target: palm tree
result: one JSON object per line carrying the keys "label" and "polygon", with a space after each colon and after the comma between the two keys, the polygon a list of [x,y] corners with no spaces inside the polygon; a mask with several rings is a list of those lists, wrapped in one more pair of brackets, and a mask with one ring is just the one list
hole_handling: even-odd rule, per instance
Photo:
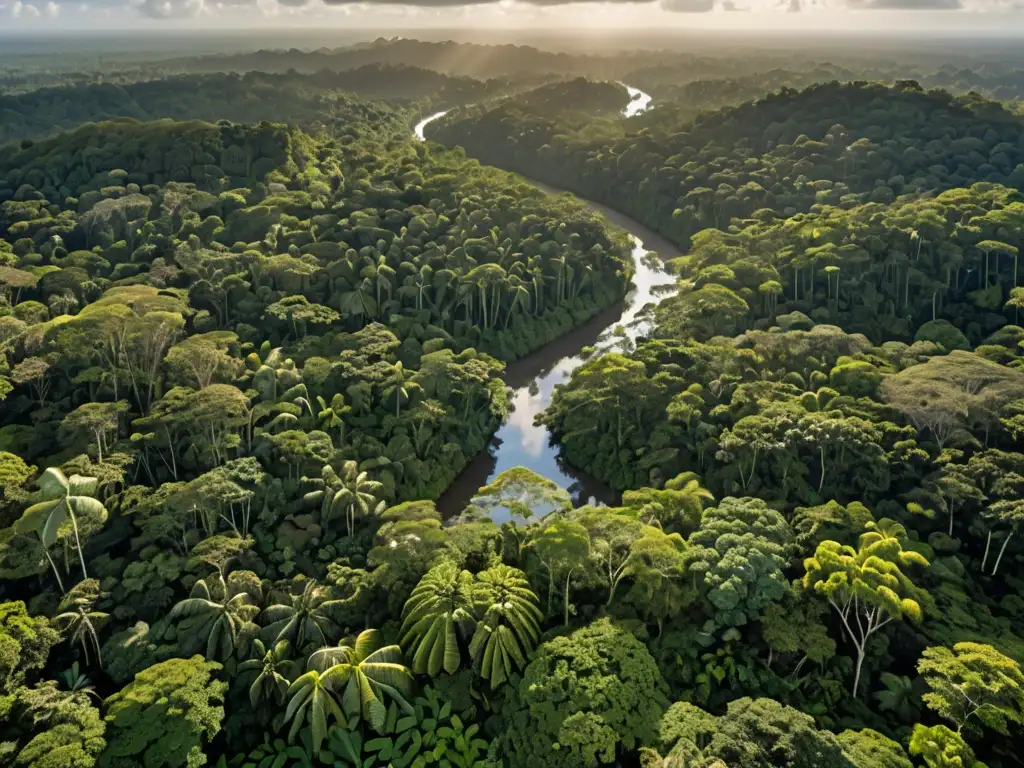
{"label": "palm tree", "polygon": [[320,478],[301,477],[301,482],[316,489],[304,494],[304,500],[307,504],[320,505],[320,525],[325,528],[336,512],[341,509],[340,504],[335,505],[335,499],[342,486],[341,479],[331,465],[323,465]]}
{"label": "palm tree", "polygon": [[341,487],[337,492],[332,503],[337,504],[346,511],[347,532],[350,538],[353,534],[356,518],[379,513],[384,508],[384,502],[375,495],[382,491],[383,486],[381,482],[369,479],[367,471],[359,472],[356,461],[348,460],[343,463],[340,477]]}
{"label": "palm tree", "polygon": [[17,533],[35,532],[41,540],[48,558],[56,573],[56,568],[47,550],[56,542],[58,529],[67,519],[71,521],[84,580],[88,578],[79,532],[78,516],[87,516],[98,520],[101,524],[106,521],[108,512],[104,505],[94,497],[98,486],[98,478],[73,475],[69,478],[58,468],[48,468],[36,482],[40,490],[41,501],[29,507],[15,526]]}
{"label": "palm tree", "polygon": [[333,718],[342,728],[347,727],[348,723],[340,707],[334,697],[334,691],[328,686],[329,678],[315,670],[310,670],[293,682],[286,693],[288,700],[284,721],[292,723],[288,736],[289,742],[293,742],[307,719],[311,725],[313,754],[319,756],[321,746],[327,734],[328,718]]}
{"label": "palm tree", "polygon": [[[217,572],[203,580],[197,581],[192,589],[190,597],[177,603],[170,612],[170,618],[196,618],[201,626],[201,633],[206,635],[206,658],[212,660],[227,660],[234,653],[241,631],[252,622],[259,611],[254,599],[248,592],[240,590],[232,594],[221,573]],[[209,583],[212,578],[215,589],[211,590]]]}
{"label": "palm tree", "polygon": [[[347,727],[346,714],[354,716],[362,715],[380,732],[386,717],[386,708],[383,702],[385,694],[391,698],[408,714],[415,712],[409,702],[413,679],[408,669],[402,664],[401,649],[397,646],[380,647],[377,630],[365,630],[356,637],[353,644],[323,649],[313,654],[307,662],[308,671],[291,684],[287,692],[288,702],[284,720],[292,722],[288,739],[293,740],[307,719],[311,725],[313,752],[318,755],[327,731],[328,718],[332,718],[343,727]],[[335,697],[341,693],[341,706]]]}
{"label": "palm tree", "polygon": [[378,311],[382,308],[384,303],[381,299],[382,288],[389,300],[391,297],[394,283],[396,276],[394,269],[389,266],[385,254],[379,254],[375,263],[365,269],[364,272],[367,278],[372,279],[375,289],[376,305]]}
{"label": "palm tree", "polygon": [[108,618],[108,614],[94,610],[94,604],[99,595],[99,582],[95,579],[87,579],[74,586],[62,600],[58,609],[60,612],[54,620],[59,629],[69,633],[69,642],[80,644],[84,654],[86,664],[89,664],[89,651],[90,643],[95,651],[98,665],[102,668],[102,656],[96,626]]}
{"label": "palm tree", "polygon": [[250,702],[254,710],[260,710],[259,705],[264,702],[272,701],[278,704],[282,703],[289,686],[288,674],[295,662],[288,659],[290,647],[287,641],[283,640],[276,643],[271,649],[267,650],[261,640],[257,638],[252,641],[255,657],[241,663],[239,671],[259,671],[249,689]]}
{"label": "palm tree", "polygon": [[393,396],[395,400],[395,414],[396,418],[400,417],[400,408],[403,401],[409,401],[411,388],[408,386],[410,377],[400,360],[399,361],[395,363],[392,373],[389,377],[382,392],[383,397],[386,399]]}
{"label": "palm tree", "polygon": [[531,590],[525,574],[520,570],[501,564],[480,573],[477,578],[476,599],[477,606],[483,617],[477,626],[469,647],[471,657],[479,666],[481,676],[490,681],[492,689],[506,681],[515,669],[523,667],[529,654],[537,643],[540,633],[539,624],[543,617],[536,594]]}
{"label": "palm tree", "polygon": [[321,649],[310,656],[306,667],[320,672],[330,688],[341,693],[342,712],[350,716],[360,716],[379,731],[383,727],[387,712],[384,702],[385,694],[409,715],[414,711],[408,700],[412,692],[413,676],[402,662],[402,651],[398,645],[382,646],[378,630],[368,629],[360,633],[351,644]]}
{"label": "palm tree", "polygon": [[510,320],[517,308],[521,307],[528,312],[530,303],[530,293],[519,278],[515,278],[512,282],[511,296],[512,296],[510,303],[504,322],[503,328],[507,329]]}
{"label": "palm tree", "polygon": [[300,651],[313,646],[318,648],[328,644],[328,632],[337,631],[337,626],[328,615],[330,611],[340,605],[342,601],[332,600],[329,589],[309,579],[300,595],[290,595],[290,603],[277,603],[264,609],[262,615],[265,625],[275,645],[286,641]]}
{"label": "palm tree", "polygon": [[345,404],[343,394],[335,393],[332,398],[329,405],[321,395],[316,398],[319,408],[316,418],[318,427],[325,431],[337,428],[339,438],[338,447],[343,446],[344,439],[345,424],[342,417],[347,413],[351,411],[351,407]]}
{"label": "palm tree", "polygon": [[456,630],[464,634],[475,624],[473,579],[470,573],[449,562],[444,562],[428,571],[414,589],[403,610],[404,617],[401,632],[401,645],[411,648],[413,671],[417,674],[425,673],[435,678],[443,668],[449,674],[454,674],[462,663]]}

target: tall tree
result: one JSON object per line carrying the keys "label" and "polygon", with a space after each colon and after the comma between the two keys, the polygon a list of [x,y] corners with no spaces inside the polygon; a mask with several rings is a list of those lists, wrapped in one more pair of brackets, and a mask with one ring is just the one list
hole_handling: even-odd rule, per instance
{"label": "tall tree", "polygon": [[16,529],[19,533],[36,532],[47,551],[55,542],[58,529],[67,521],[71,522],[77,551],[79,556],[83,579],[88,577],[81,541],[78,516],[87,516],[101,524],[107,519],[107,509],[95,496],[98,486],[98,479],[74,474],[68,479],[60,469],[48,468],[36,482],[40,490],[39,495],[42,500],[26,509],[21,518],[16,524]]}
{"label": "tall tree", "polygon": [[216,675],[221,669],[220,664],[207,661],[198,655],[187,659],[181,658],[171,659],[151,666],[138,673],[129,685],[106,699],[107,746],[97,762],[97,768],[126,768],[133,765],[143,765],[155,768],[192,768],[205,764],[204,743],[213,739],[220,730],[224,716],[223,699],[228,684],[218,680]]}
{"label": "tall tree", "polygon": [[109,618],[108,614],[95,610],[95,603],[99,597],[99,582],[95,579],[88,579],[74,586],[63,598],[58,609],[59,613],[53,621],[62,631],[70,633],[69,640],[81,646],[85,659],[85,663],[89,665],[89,650],[90,646],[94,649],[98,666],[102,668],[102,658],[100,644],[96,628]]}
{"label": "tall tree", "polygon": [[590,539],[587,529],[579,523],[568,520],[560,516],[552,516],[545,520],[537,531],[532,534],[527,546],[533,551],[547,572],[548,582],[548,614],[552,611],[554,593],[556,585],[564,578],[563,606],[564,610],[564,625],[568,627],[570,608],[570,591],[572,574],[579,568],[585,568],[590,556]]}
{"label": "tall tree", "polygon": [[860,678],[869,638],[892,621],[905,617],[918,621],[922,616],[921,607],[913,597],[916,588],[903,569],[916,565],[927,568],[929,562],[917,552],[904,550],[898,538],[882,537],[873,531],[861,536],[858,550],[831,540],[820,543],[814,556],[805,560],[803,586],[824,597],[840,617],[846,635],[856,648],[855,675],[853,687],[854,698],[858,695]]}

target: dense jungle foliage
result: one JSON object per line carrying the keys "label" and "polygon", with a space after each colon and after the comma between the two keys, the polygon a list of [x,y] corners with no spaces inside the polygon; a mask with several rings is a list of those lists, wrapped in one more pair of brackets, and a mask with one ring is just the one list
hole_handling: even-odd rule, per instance
{"label": "dense jungle foliage", "polygon": [[[27,120],[0,150],[0,765],[27,768],[159,767],[558,768],[1006,768],[1017,764],[1024,731],[1024,452],[1024,334],[1018,257],[1024,230],[1024,140],[1019,119],[1000,103],[902,85],[824,83],[691,118],[671,105],[626,120],[623,86],[562,79],[599,61],[634,70],[648,54],[618,57],[552,55],[563,68],[557,83],[459,111],[428,134],[493,164],[577,191],[652,225],[685,250],[669,263],[679,282],[642,315],[646,335],[581,363],[542,417],[568,461],[621,492],[613,505],[573,505],[569,491],[521,466],[492,477],[461,514],[443,521],[436,502],[510,413],[504,368],[620,301],[634,272],[628,236],[570,195],[547,196],[521,179],[409,133],[427,100],[387,91],[376,102],[343,93],[331,74],[190,75],[144,83],[136,68],[114,92],[86,83],[73,103],[111,119],[32,141],[77,119],[43,91],[16,97]],[[539,59],[536,51],[381,40],[346,52],[274,52],[272,58],[387,55],[417,67],[432,56],[495,72]],[[285,113],[262,123],[244,82]],[[741,60],[719,65],[738,78],[759,75]],[[677,82],[706,75],[693,57]],[[218,82],[225,114],[211,113]]]}
{"label": "dense jungle foliage", "polygon": [[90,122],[126,117],[144,121],[162,118],[242,122],[278,121],[305,127],[326,123],[371,124],[394,116],[368,99],[386,99],[393,103],[429,100],[431,108],[451,106],[490,98],[515,89],[512,82],[504,79],[484,82],[463,77],[453,77],[415,67],[369,65],[348,71],[334,72],[268,74],[264,73],[187,75],[125,83],[102,82],[88,85],[71,84],[37,89],[23,93],[0,95],[0,144],[46,136]]}

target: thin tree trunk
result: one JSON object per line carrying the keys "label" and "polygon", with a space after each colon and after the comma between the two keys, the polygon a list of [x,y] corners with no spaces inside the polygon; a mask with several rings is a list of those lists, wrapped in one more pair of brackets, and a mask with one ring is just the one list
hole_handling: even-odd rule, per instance
{"label": "thin tree trunk", "polygon": [[987,559],[989,555],[992,535],[992,531],[990,530],[987,536],[986,546],[981,567],[982,572],[984,573],[986,567]]}
{"label": "thin tree trunk", "polygon": [[76,517],[71,507],[71,504],[65,499],[64,503],[67,504],[68,508],[69,516],[72,522],[75,536],[76,546],[79,555],[81,567],[82,569],[83,579],[87,579],[88,577],[80,540]]}
{"label": "thin tree trunk", "polygon": [[574,569],[570,568],[566,578],[565,592],[564,597],[564,624],[567,628],[569,624],[570,587],[571,574]]}
{"label": "thin tree trunk", "polygon": [[863,647],[858,647],[858,651],[856,663],[856,668],[853,692],[854,699],[858,697],[858,693],[859,683],[861,675],[863,662],[865,657]]}
{"label": "thin tree trunk", "polygon": [[991,575],[995,576],[997,572],[1002,558],[1006,548],[1011,539],[1013,535],[1013,531],[1010,531],[1005,540],[1000,550]]}
{"label": "thin tree trunk", "polygon": [[43,551],[53,571],[62,595],[66,594],[58,569],[50,554],[46,548],[44,547]]}

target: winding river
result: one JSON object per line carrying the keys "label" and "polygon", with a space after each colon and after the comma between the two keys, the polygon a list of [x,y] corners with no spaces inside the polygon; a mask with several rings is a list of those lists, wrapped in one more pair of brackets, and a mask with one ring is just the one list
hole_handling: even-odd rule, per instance
{"label": "winding river", "polygon": [[[528,356],[509,364],[503,377],[511,392],[512,409],[507,421],[493,437],[489,449],[475,458],[438,501],[438,507],[445,518],[458,514],[467,506],[478,489],[503,471],[520,465],[551,479],[569,491],[577,504],[592,502],[616,503],[616,494],[597,480],[563,462],[546,427],[534,424],[535,417],[548,407],[555,386],[566,381],[574,370],[585,361],[580,352],[587,346],[597,346],[597,353],[619,347],[625,339],[631,341],[644,333],[645,323],[635,321],[642,309],[656,299],[656,288],[674,283],[674,278],[660,268],[660,262],[678,255],[678,249],[664,238],[632,219],[595,202],[583,200],[585,204],[631,235],[633,242],[633,258],[636,266],[632,288],[621,304],[599,314],[586,323]],[[623,113],[627,118],[649,108],[651,96],[627,85],[631,100]],[[414,128],[415,136],[423,141],[425,126],[448,113],[444,110],[424,118]],[[547,194],[558,194],[562,191],[530,180]],[[506,521],[496,514],[494,519],[500,523]],[[651,251],[660,258],[648,258]]]}

